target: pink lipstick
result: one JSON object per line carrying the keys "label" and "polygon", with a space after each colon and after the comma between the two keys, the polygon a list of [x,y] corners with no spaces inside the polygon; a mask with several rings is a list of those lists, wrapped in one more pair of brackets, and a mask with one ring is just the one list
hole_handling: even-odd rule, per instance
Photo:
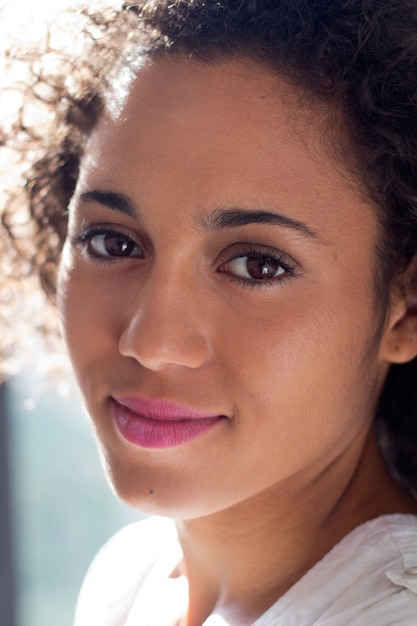
{"label": "pink lipstick", "polygon": [[215,415],[199,411],[186,406],[175,403],[135,396],[112,396],[112,409],[114,422],[119,432],[127,441],[141,447],[159,449],[173,447],[187,442],[203,434],[218,424],[224,422],[227,418],[223,415]]}

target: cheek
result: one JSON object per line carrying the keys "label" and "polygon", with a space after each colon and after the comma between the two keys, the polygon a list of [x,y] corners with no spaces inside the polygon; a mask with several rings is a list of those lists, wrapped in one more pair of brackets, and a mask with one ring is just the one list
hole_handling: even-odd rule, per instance
{"label": "cheek", "polygon": [[345,443],[347,438],[351,438],[370,420],[375,400],[378,369],[375,358],[364,358],[369,342],[369,326],[366,315],[349,315],[346,309],[320,305],[313,306],[281,306],[280,315],[266,315],[237,328],[230,323],[223,361],[228,371],[223,371],[223,380],[227,380],[229,390],[235,390],[239,418],[238,425],[243,437],[250,438],[253,447],[257,442],[273,442],[282,461],[291,465],[286,468],[293,472],[297,465]]}
{"label": "cheek", "polygon": [[[61,328],[71,358],[79,351],[78,346],[88,338],[90,334],[85,330],[91,326],[88,322],[89,314],[89,300],[85,291],[82,287],[82,283],[78,284],[76,274],[72,268],[66,265],[61,264],[60,269],[58,283],[58,305]],[[72,364],[76,367],[76,362]]]}
{"label": "cheek", "polygon": [[71,307],[73,297],[71,288],[72,266],[72,259],[68,250],[68,245],[65,243],[59,267],[57,285],[57,302],[61,332],[65,340],[68,348],[68,339],[67,330],[69,322],[72,318]]}
{"label": "cheek", "polygon": [[75,372],[82,386],[84,379],[82,375],[85,369],[89,367],[90,363],[97,359],[97,352],[103,350],[109,333],[105,329],[108,317],[111,312],[111,307],[106,307],[104,298],[98,294],[96,281],[90,278],[88,270],[80,269],[74,261],[71,255],[65,251],[60,265],[58,277],[58,304],[60,323],[63,334]]}
{"label": "cheek", "polygon": [[243,309],[234,316],[223,315],[218,321],[220,332],[219,353],[225,346],[223,358],[238,377],[247,376],[248,387],[262,387],[267,396],[283,390],[284,383],[288,392],[297,386],[301,395],[303,388],[311,381],[321,377],[323,383],[330,375],[333,380],[339,376],[357,375],[359,365],[362,361],[369,343],[369,326],[366,315],[360,309],[355,313],[345,299],[337,307],[330,299],[318,301],[317,294],[306,294],[301,297],[293,298],[287,302],[282,301],[261,307],[252,316]]}

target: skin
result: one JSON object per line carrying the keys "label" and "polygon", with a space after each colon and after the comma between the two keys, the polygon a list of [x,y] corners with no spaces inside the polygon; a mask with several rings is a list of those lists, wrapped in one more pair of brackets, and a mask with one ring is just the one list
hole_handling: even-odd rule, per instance
{"label": "skin", "polygon": [[[331,112],[303,105],[300,94],[275,76],[250,63],[236,60],[203,65],[178,58],[158,60],[141,69],[125,102],[106,110],[90,138],[70,212],[69,236],[60,267],[59,300],[62,324],[74,368],[98,437],[111,481],[121,498],[141,510],[176,517],[190,586],[190,608],[183,624],[198,626],[214,610],[239,626],[251,623],[353,527],[382,513],[417,511],[409,498],[392,481],[377,451],[372,422],[380,391],[390,363],[411,359],[416,352],[416,325],[409,293],[392,294],[391,307],[376,341],[375,332],[386,312],[378,310],[374,290],[375,244],[380,232],[374,209],[345,171],[330,158],[322,141]],[[177,402],[229,418],[195,440],[170,449],[150,450],[129,444],[118,434],[111,416],[110,397],[115,394],[140,395]],[[255,281],[238,275],[254,248],[258,254],[274,254],[291,267],[275,279]],[[104,224],[133,241],[133,257],[103,258],[102,238],[80,240],[89,228]],[[279,214],[299,224],[258,223],[213,229],[213,216],[233,210]],[[127,194],[135,210],[129,215],[85,194],[95,190]]]}

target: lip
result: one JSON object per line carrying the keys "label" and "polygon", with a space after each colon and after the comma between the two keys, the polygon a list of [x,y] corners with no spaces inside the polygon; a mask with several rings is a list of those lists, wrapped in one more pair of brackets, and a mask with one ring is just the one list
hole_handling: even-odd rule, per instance
{"label": "lip", "polygon": [[227,419],[224,415],[215,415],[201,411],[176,403],[133,396],[112,396],[112,409],[113,419],[120,434],[129,442],[144,448],[160,449],[173,447],[183,444],[196,438],[222,423]]}

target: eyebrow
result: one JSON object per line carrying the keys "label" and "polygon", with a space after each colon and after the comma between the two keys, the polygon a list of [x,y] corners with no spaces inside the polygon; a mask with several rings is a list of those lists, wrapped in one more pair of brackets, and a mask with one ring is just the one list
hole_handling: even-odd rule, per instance
{"label": "eyebrow", "polygon": [[95,190],[90,190],[80,194],[79,201],[84,202],[95,202],[111,209],[122,213],[135,219],[139,219],[140,217],[139,211],[132,200],[126,194],[119,192]]}
{"label": "eyebrow", "polygon": [[[265,210],[252,210],[232,208],[233,209],[217,209],[207,217],[198,217],[197,220],[200,226],[206,231],[214,231],[254,224],[271,224],[294,230],[310,238],[320,239],[318,233],[302,222],[277,212],[273,212]],[[79,201],[84,202],[95,202],[111,209],[122,213],[134,219],[140,219],[140,212],[138,208],[128,195],[121,192],[94,190],[90,190],[80,194]]]}
{"label": "eyebrow", "polygon": [[286,228],[293,229],[305,236],[319,239],[318,233],[302,222],[289,217],[280,213],[263,210],[225,209],[218,209],[207,218],[200,220],[204,230],[219,230],[238,227],[253,224],[268,224],[277,225]]}

